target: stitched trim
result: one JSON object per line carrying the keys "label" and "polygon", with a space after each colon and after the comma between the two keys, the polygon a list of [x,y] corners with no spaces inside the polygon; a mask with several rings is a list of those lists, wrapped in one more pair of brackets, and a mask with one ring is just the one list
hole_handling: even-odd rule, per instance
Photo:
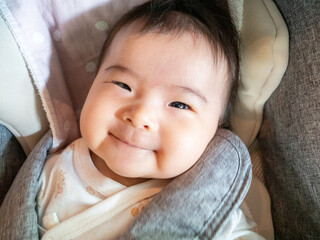
{"label": "stitched trim", "polygon": [[[223,197],[221,202],[217,208],[212,214],[210,218],[206,221],[203,227],[198,236],[193,239],[212,239],[218,232],[222,230],[227,221],[228,217],[235,209],[239,207],[249,189],[252,177],[252,173],[251,164],[249,153],[247,153],[247,158],[241,156],[246,155],[245,151],[244,153],[239,151],[239,146],[237,146],[227,138],[217,132],[217,136],[222,138],[231,144],[236,152],[237,153],[239,166],[236,174],[232,182],[230,189],[224,197]],[[210,225],[213,220],[218,223],[211,231],[207,231]],[[236,138],[226,131],[228,137],[230,136],[234,139],[240,144],[241,144],[240,140]],[[238,184],[238,179],[242,178],[244,179],[242,184]],[[243,173],[242,168],[246,169]],[[247,162],[246,159],[250,159]]]}

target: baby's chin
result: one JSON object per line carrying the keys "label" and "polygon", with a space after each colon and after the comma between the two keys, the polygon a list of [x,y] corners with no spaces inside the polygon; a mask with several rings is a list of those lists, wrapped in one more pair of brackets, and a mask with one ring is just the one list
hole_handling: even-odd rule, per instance
{"label": "baby's chin", "polygon": [[128,172],[120,171],[116,174],[124,178],[133,179],[171,179],[180,175],[187,171],[186,169],[185,171],[172,173],[162,172],[160,171],[151,173],[137,174],[132,172]]}

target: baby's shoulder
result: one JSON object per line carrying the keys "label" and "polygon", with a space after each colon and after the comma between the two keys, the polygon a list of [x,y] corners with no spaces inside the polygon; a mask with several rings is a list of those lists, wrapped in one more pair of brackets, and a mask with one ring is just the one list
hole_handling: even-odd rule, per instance
{"label": "baby's shoulder", "polygon": [[63,149],[57,151],[48,155],[43,171],[45,172],[49,171],[50,172],[57,168],[61,169],[62,168],[70,168],[72,164],[73,154],[74,156],[75,151],[77,151],[77,145],[79,145],[79,141],[84,141],[80,138],[74,141],[68,145],[68,146]]}

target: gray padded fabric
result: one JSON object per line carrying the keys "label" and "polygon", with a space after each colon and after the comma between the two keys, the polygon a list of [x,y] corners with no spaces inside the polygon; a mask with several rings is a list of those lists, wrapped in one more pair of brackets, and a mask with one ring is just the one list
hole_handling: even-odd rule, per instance
{"label": "gray padded fabric", "polygon": [[2,202],[14,179],[18,171],[26,158],[26,156],[22,148],[17,140],[7,128],[0,124],[0,207]]}
{"label": "gray padded fabric", "polygon": [[243,142],[234,134],[227,130],[219,129],[215,136],[198,162],[188,171],[177,177],[164,188],[161,193],[155,196],[151,202],[137,218],[129,230],[121,239],[201,239],[216,239],[218,232],[222,231],[231,213],[240,206],[250,186],[252,173],[251,162],[248,151]]}
{"label": "gray padded fabric", "polygon": [[259,137],[261,144],[264,148],[264,152],[266,167],[265,172],[266,182],[272,201],[272,210],[276,239],[320,239],[320,45],[319,41],[320,31],[320,0],[293,0],[287,1],[275,0],[287,23],[290,36],[290,55],[288,69],[279,87],[266,104],[263,122]]}
{"label": "gray padded fabric", "polygon": [[50,130],[39,142],[30,154],[22,166],[10,188],[0,208],[0,239],[11,240],[17,240],[24,239],[29,240],[38,239],[37,215],[35,210],[36,202],[36,196],[38,189],[38,180],[48,151],[52,145],[52,135]]}

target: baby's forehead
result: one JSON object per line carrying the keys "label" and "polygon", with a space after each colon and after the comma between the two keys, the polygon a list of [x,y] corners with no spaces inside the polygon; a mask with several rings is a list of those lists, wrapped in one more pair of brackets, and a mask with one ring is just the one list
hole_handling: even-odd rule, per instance
{"label": "baby's forehead", "polygon": [[[152,39],[148,43],[157,47],[160,39],[163,43],[164,49],[162,50],[167,51],[165,47],[170,45],[171,41],[180,43],[187,47],[186,51],[192,49],[193,49],[192,53],[206,58],[211,57],[210,62],[208,61],[205,63],[212,65],[210,66],[216,70],[214,71],[225,71],[227,62],[225,57],[221,53],[216,51],[210,42],[205,36],[191,32],[187,31],[170,31],[166,32],[157,30],[159,29],[144,30],[143,22],[137,21],[130,24],[124,26],[117,31],[114,36],[108,48],[108,52],[112,51],[115,55],[122,47],[129,47],[137,42],[143,42],[147,39]],[[173,55],[176,52],[172,52]]]}
{"label": "baby's forehead", "polygon": [[213,49],[213,47],[208,38],[205,34],[201,34],[201,32],[194,32],[190,30],[186,29],[180,30],[182,29],[167,29],[159,27],[157,28],[149,28],[145,27],[145,23],[141,20],[137,20],[133,22],[120,28],[116,34],[115,37],[122,38],[133,36],[141,36],[139,37],[154,35],[152,36],[157,37],[166,36],[171,38],[177,40],[181,39],[186,36],[190,36],[193,40],[195,45],[196,48],[196,46],[201,44]]}
{"label": "baby's forehead", "polygon": [[166,42],[169,39],[179,41],[183,41],[188,36],[192,41],[191,46],[195,49],[197,49],[198,53],[201,54],[210,52],[212,59],[212,66],[217,69],[226,70],[227,59],[221,51],[216,49],[216,48],[206,36],[206,35],[199,32],[193,32],[186,29],[183,31],[174,29],[170,31],[165,31],[162,29],[154,28],[156,29],[151,29],[145,28],[144,21],[140,20],[137,20],[129,24],[122,26],[114,35],[107,50],[108,51],[113,47],[131,39],[138,38],[147,38],[149,37],[157,39],[165,37],[164,38]]}

